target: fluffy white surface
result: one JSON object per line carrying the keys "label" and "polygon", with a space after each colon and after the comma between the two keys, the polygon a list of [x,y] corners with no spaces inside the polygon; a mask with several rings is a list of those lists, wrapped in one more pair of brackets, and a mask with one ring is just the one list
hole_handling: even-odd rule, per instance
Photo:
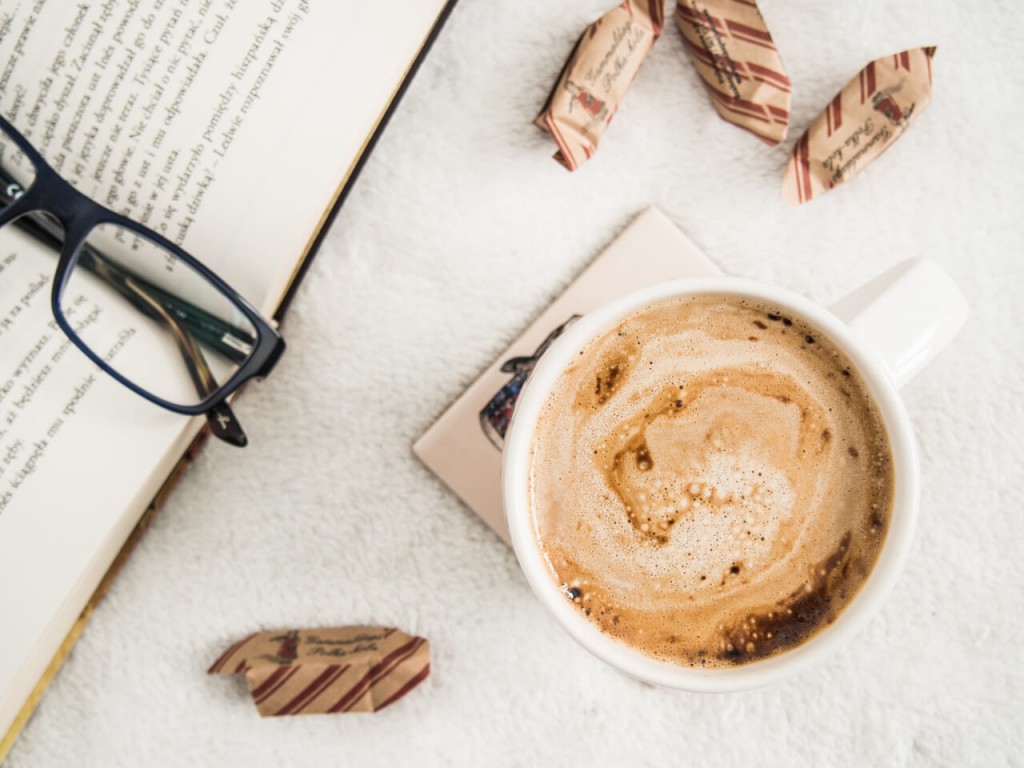
{"label": "fluffy white surface", "polygon": [[[272,379],[250,388],[236,407],[253,443],[241,452],[211,442],[132,557],[9,757],[10,766],[173,765],[1010,765],[1024,760],[1022,491],[1024,342],[1016,302],[1024,283],[1020,124],[1024,117],[1024,73],[1017,50],[1024,35],[1024,6],[1017,3],[763,1],[763,8],[795,85],[791,137],[773,150],[716,117],[672,27],[657,44],[593,161],[572,176],[550,159],[554,144],[531,123],[579,32],[613,0],[462,0],[341,212],[284,326],[290,349]],[[826,303],[904,257],[930,253],[955,275],[974,311],[959,339],[904,391],[923,451],[922,521],[906,570],[883,611],[841,656],[787,683],[748,693],[713,696],[650,689],[621,676],[577,648],[533,598],[510,551],[411,455],[410,445],[444,408],[637,212],[656,203],[728,273],[776,282]],[[432,639],[433,675],[420,690],[378,715],[259,719],[240,680],[206,676],[204,670],[228,643],[258,628],[389,623]],[[869,59],[923,44],[937,44],[934,102],[902,140],[860,178],[797,210],[784,206],[778,192],[787,151],[819,108]]]}

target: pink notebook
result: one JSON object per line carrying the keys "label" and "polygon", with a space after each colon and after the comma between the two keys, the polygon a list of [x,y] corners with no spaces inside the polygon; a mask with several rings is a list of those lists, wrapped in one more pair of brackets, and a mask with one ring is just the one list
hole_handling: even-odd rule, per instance
{"label": "pink notebook", "polygon": [[582,314],[622,294],[656,282],[683,277],[721,274],[719,269],[658,209],[651,207],[636,218],[529,327],[490,367],[465,391],[413,446],[414,454],[502,538],[508,542],[501,495],[501,450],[505,430],[519,391],[540,355],[565,327]]}

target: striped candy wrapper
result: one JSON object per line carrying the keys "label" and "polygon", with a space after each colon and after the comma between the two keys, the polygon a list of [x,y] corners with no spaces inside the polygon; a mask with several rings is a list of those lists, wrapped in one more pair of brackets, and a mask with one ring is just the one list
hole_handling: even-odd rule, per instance
{"label": "striped candy wrapper", "polygon": [[674,17],[691,57],[715,108],[723,119],[749,131],[770,145],[775,145],[784,140],[789,125],[791,94],[791,84],[768,28],[754,0],[678,0]]}
{"label": "striped candy wrapper", "polygon": [[791,205],[799,205],[854,177],[897,140],[930,102],[932,87],[932,61],[936,47],[922,47],[901,52],[872,61],[840,91],[815,120],[796,144],[786,166],[782,190],[783,199]]}
{"label": "striped candy wrapper", "polygon": [[418,685],[430,674],[429,643],[425,638],[409,635],[393,628],[366,626],[354,627],[269,631],[252,634],[229,647],[208,670],[209,674],[244,674],[252,698],[262,716],[375,711],[392,704]]}
{"label": "striped candy wrapper", "polygon": [[535,123],[552,135],[559,148],[553,158],[573,172],[591,157],[644,60],[662,31],[664,23],[664,0],[626,0],[587,27],[563,69],[555,86]]}

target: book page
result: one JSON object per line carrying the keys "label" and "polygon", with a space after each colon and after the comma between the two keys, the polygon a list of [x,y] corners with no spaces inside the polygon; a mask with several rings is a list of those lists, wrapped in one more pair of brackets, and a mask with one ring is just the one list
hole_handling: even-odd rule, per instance
{"label": "book page", "polygon": [[[0,8],[0,109],[68,182],[100,203],[153,228],[206,264],[266,314],[275,309],[319,224],[442,9],[442,0],[408,1],[402,7],[348,0],[317,4],[304,0],[101,0],[72,4],[48,0],[19,0]],[[91,364],[54,324],[49,302],[55,257],[9,226],[0,231],[0,617],[0,733],[5,731],[143,510],[203,422],[164,411],[133,394]],[[75,322],[101,322],[95,307],[86,295],[74,304]],[[110,354],[144,354],[116,346],[121,328],[110,327]]]}
{"label": "book page", "polygon": [[[127,508],[142,510],[154,468],[160,466],[170,446],[183,450],[201,425],[149,404],[117,383],[88,360],[57,327],[50,309],[50,289],[56,257],[18,231],[0,233],[0,605],[4,631],[0,633],[0,714],[12,716],[34,684],[34,665],[26,661],[52,652],[67,631],[66,620],[54,621],[68,603],[73,619],[95,587],[94,579],[81,580],[82,574],[104,569],[93,565],[111,559],[133,526],[137,515],[125,514]],[[68,318],[76,326],[99,324],[104,319],[95,302],[83,296],[69,305]],[[113,341],[102,352],[118,352]],[[127,353],[143,353],[127,342]],[[110,328],[114,341],[122,329]]]}
{"label": "book page", "polygon": [[401,13],[357,0],[314,5],[305,0],[153,0],[147,3],[99,2],[72,6],[55,0],[23,0],[0,15],[0,109],[64,177],[95,200],[150,227],[187,249],[261,308],[273,308],[302,249],[444,3],[407,1]]}

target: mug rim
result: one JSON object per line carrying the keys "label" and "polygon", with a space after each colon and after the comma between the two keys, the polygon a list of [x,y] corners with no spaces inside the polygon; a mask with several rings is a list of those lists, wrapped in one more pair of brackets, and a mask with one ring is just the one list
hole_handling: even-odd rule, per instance
{"label": "mug rim", "polygon": [[[919,469],[917,449],[909,416],[892,378],[881,361],[849,326],[821,305],[793,291],[744,278],[717,276],[662,281],[630,292],[587,312],[563,333],[540,358],[521,391],[506,434],[502,462],[502,492],[506,521],[517,560],[533,592],[577,642],[597,657],[635,679],[667,687],[700,692],[724,692],[754,688],[777,682],[832,655],[859,632],[880,607],[899,577],[911,545],[919,510]],[[809,639],[778,655],[736,666],[697,668],[656,659],[602,632],[565,599],[546,564],[529,502],[528,479],[535,425],[552,387],[579,349],[627,315],[653,303],[679,297],[709,294],[741,296],[776,305],[801,317],[851,359],[880,412],[889,440],[895,484],[889,530],[873,567],[851,602],[830,622]]]}

